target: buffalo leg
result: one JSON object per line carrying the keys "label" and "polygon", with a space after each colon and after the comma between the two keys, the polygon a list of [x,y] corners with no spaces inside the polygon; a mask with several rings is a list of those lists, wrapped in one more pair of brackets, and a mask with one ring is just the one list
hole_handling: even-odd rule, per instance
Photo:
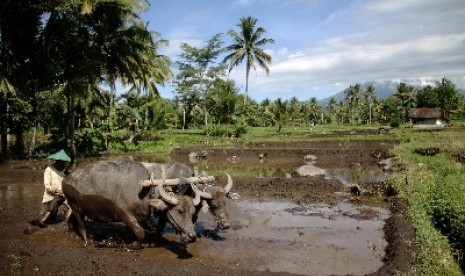
{"label": "buffalo leg", "polygon": [[129,227],[132,232],[134,233],[136,240],[130,244],[129,243],[128,248],[136,250],[139,250],[143,248],[142,243],[142,242],[145,238],[145,229],[141,227],[135,217],[131,215],[125,214],[122,220],[125,225]]}
{"label": "buffalo leg", "polygon": [[166,215],[159,215],[158,223],[156,229],[156,233],[157,237],[161,237],[161,236],[163,233],[167,222]]}
{"label": "buffalo leg", "polygon": [[73,212],[71,215],[70,221],[72,224],[77,223],[77,232],[84,240],[86,246],[88,244],[88,240],[85,222],[85,216],[79,213],[77,213]]}

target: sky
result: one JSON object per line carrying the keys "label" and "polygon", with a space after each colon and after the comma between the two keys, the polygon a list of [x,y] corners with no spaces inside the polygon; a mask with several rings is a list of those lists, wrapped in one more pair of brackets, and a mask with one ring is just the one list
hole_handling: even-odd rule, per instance
{"label": "sky", "polygon": [[[259,67],[250,73],[248,95],[258,101],[265,99],[288,99],[295,97],[303,101],[313,98],[322,99],[329,97],[356,83],[391,81],[421,84],[432,84],[444,77],[452,81],[461,89],[465,88],[465,15],[465,0],[255,0],[149,0],[150,6],[148,11],[141,15],[141,19],[148,24],[149,30],[157,32],[170,43],[168,47],[160,48],[160,53],[169,56],[174,62],[180,53],[179,44],[183,42],[198,48],[205,47],[208,39],[221,32],[226,45],[233,43],[226,32],[231,29],[239,31],[237,26],[241,17],[250,16],[258,19],[257,26],[267,30],[263,37],[275,39],[275,43],[261,47],[273,57],[269,76]],[[245,63],[232,70],[230,77],[242,93],[245,89]],[[164,88],[160,87],[161,95],[170,98],[174,96],[174,88],[168,83]]]}

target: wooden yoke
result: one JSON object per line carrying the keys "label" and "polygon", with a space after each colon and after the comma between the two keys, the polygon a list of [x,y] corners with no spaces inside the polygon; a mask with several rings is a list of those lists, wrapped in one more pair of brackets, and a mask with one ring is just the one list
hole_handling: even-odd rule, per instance
{"label": "wooden yoke", "polygon": [[155,179],[151,177],[149,180],[141,180],[139,181],[139,185],[146,187],[153,185],[155,186],[161,184],[167,186],[174,186],[186,184],[200,184],[211,183],[215,181],[215,177],[213,176],[205,176],[201,177],[191,177],[185,178],[163,179]]}

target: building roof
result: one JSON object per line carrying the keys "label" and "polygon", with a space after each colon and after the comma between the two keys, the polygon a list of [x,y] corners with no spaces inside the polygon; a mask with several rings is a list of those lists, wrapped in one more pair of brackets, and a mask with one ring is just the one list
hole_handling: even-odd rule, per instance
{"label": "building roof", "polygon": [[409,116],[409,118],[414,119],[435,119],[442,118],[443,116],[442,108],[438,107],[433,107],[435,108],[414,108],[410,109]]}

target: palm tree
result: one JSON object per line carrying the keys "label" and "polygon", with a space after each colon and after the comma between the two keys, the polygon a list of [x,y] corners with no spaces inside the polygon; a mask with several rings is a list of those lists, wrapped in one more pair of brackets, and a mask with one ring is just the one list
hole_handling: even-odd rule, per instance
{"label": "palm tree", "polygon": [[415,98],[415,91],[413,86],[409,85],[405,84],[407,83],[400,82],[397,86],[397,90],[393,96],[396,99],[400,102],[400,107],[402,111],[401,113],[402,119],[403,122],[407,121],[408,113],[409,108],[413,106]]}
{"label": "palm tree", "polygon": [[271,114],[273,122],[278,125],[278,132],[280,132],[287,118],[287,102],[282,100],[281,98],[277,98],[269,107],[269,109],[267,108],[265,109],[265,113]]}
{"label": "palm tree", "polygon": [[306,106],[309,116],[309,118],[311,122],[314,122],[318,121],[318,114],[321,110],[321,107],[318,105],[317,100],[315,97],[312,97],[308,103],[307,102]]}
{"label": "palm tree", "polygon": [[364,93],[364,97],[369,106],[369,123],[371,126],[372,122],[372,111],[373,103],[376,99],[376,90],[374,86],[373,85],[369,85],[365,90]]}
{"label": "palm tree", "polygon": [[349,110],[349,122],[352,123],[353,111],[354,109],[358,109],[360,100],[361,88],[360,84],[354,84],[356,85],[351,85],[344,91],[345,95],[345,100],[347,101]]}
{"label": "palm tree", "polygon": [[302,117],[300,112],[301,106],[300,102],[298,101],[297,97],[293,96],[289,101],[289,111],[288,111],[291,122],[292,122],[294,125],[297,121],[300,126],[303,122]]}
{"label": "palm tree", "polygon": [[435,92],[436,92],[439,105],[442,108],[444,117],[447,117],[450,111],[457,109],[459,101],[459,93],[455,85],[449,80],[444,77],[440,81],[436,82]]}
{"label": "palm tree", "polygon": [[246,101],[248,92],[248,84],[250,69],[252,68],[256,71],[255,61],[263,69],[264,69],[267,75],[269,74],[269,66],[273,58],[260,47],[270,43],[274,43],[274,40],[270,38],[262,38],[266,31],[264,28],[256,26],[258,20],[250,16],[247,17],[242,17],[236,26],[239,27],[239,33],[233,30],[228,30],[228,35],[232,37],[234,43],[224,49],[230,53],[224,58],[223,62],[229,61],[229,73],[235,67],[239,65],[246,58],[246,83],[244,97],[244,106]]}
{"label": "palm tree", "polygon": [[[333,120],[336,114],[337,104],[335,97],[331,97],[326,107],[327,109],[328,114],[330,118],[331,122],[335,121]],[[336,118],[336,123],[337,121],[337,116]]]}
{"label": "palm tree", "polygon": [[8,137],[7,130],[8,126],[7,122],[9,114],[8,105],[8,98],[10,93],[12,94],[14,93],[14,89],[13,85],[9,82],[7,78],[0,76],[0,130],[1,150],[1,154],[6,158],[8,150],[8,146],[7,137]]}

